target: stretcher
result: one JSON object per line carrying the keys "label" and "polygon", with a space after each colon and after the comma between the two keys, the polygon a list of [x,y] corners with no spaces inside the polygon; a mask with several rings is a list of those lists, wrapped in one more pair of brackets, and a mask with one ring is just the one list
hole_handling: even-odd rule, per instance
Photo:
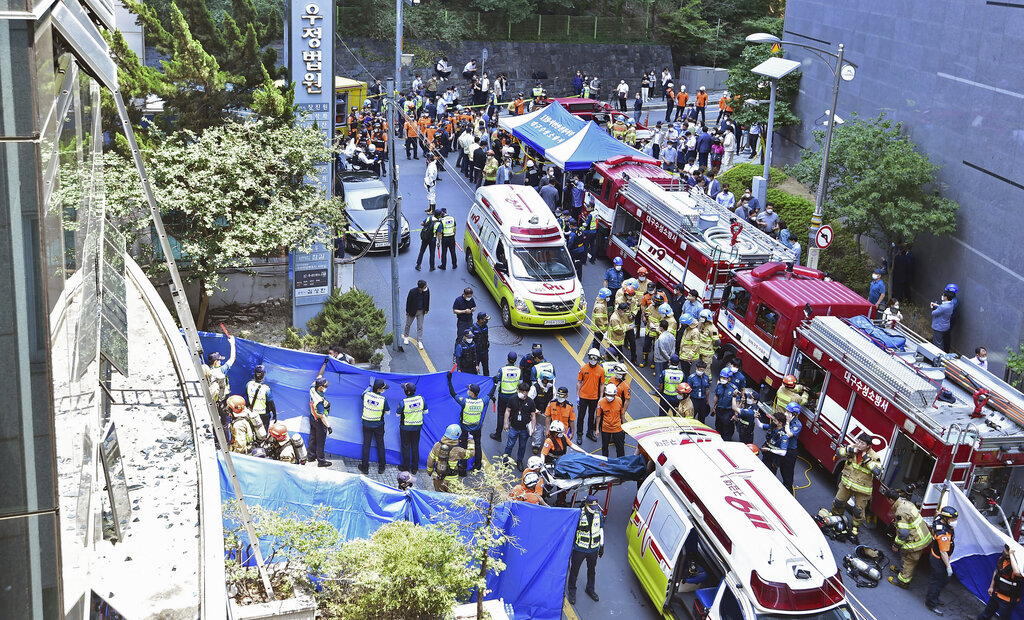
{"label": "stretcher", "polygon": [[603,496],[602,509],[606,513],[613,487],[625,481],[642,479],[646,474],[646,468],[642,458],[635,455],[613,458],[583,453],[570,452],[560,457],[554,465],[546,465],[541,473],[545,483],[545,494],[550,504],[564,506],[581,506],[588,495]]}
{"label": "stretcher", "polygon": [[[612,487],[623,482],[622,478],[614,476],[594,476],[582,478],[562,479],[554,477],[546,467],[543,473],[545,483],[545,492],[546,500],[551,505],[571,507],[582,507],[587,496],[591,495],[600,496],[603,491],[602,511],[607,514]],[[583,497],[579,497],[580,492],[585,490]]]}

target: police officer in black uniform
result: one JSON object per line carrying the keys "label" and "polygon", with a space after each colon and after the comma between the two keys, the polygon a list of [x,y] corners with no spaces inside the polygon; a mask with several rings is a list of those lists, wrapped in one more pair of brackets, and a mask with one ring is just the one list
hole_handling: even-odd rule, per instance
{"label": "police officer in black uniform", "polygon": [[474,337],[477,359],[477,363],[480,367],[479,374],[489,376],[489,331],[488,322],[490,318],[488,314],[484,312],[478,312],[476,318],[476,322],[471,329]]}
{"label": "police officer in black uniform", "polygon": [[477,350],[474,340],[473,329],[465,329],[463,333],[463,338],[455,346],[454,352],[455,362],[458,370],[465,373],[476,374],[478,361]]}

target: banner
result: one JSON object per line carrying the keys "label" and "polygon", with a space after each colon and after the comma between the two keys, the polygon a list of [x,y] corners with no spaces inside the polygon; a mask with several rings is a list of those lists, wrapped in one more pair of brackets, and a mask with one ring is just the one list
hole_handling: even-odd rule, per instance
{"label": "banner", "polygon": [[[449,494],[412,489],[404,492],[356,475],[295,465],[240,455],[231,456],[247,504],[285,512],[300,518],[311,514],[317,506],[324,505],[331,509],[328,519],[339,531],[343,540],[368,537],[382,525],[398,520],[407,520],[417,524],[430,524],[440,510],[461,511],[453,503]],[[560,620],[562,613],[563,596],[574,535],[579,518],[579,509],[545,507],[510,501],[500,506],[496,521],[516,542],[499,550],[508,568],[499,575],[488,575],[487,584],[492,591],[487,598],[500,598],[513,605],[517,619]],[[220,484],[223,501],[234,499],[221,454],[220,461]]]}
{"label": "banner", "polygon": [[[325,448],[327,453],[352,458],[360,458],[362,443],[362,394],[378,377],[389,384],[385,394],[391,412],[385,415],[386,462],[400,464],[400,440],[397,410],[405,396],[400,384],[410,382],[417,386],[417,393],[424,397],[428,411],[424,418],[419,447],[420,465],[425,466],[429,453],[449,424],[458,423],[461,407],[451,398],[445,373],[417,375],[374,372],[330,359],[324,374],[329,383],[325,396],[331,402],[330,423],[334,432],[327,438]],[[299,432],[308,443],[309,423],[309,391],[326,356],[271,346],[235,337],[236,361],[227,374],[233,394],[245,395],[246,385],[252,378],[254,366],[264,364],[267,373],[265,380],[277,408],[278,420],[286,424],[289,434]],[[459,396],[466,397],[466,385],[477,382],[486,398],[493,384],[493,378],[456,372],[452,376],[452,383]],[[228,358],[230,347],[224,334],[199,332],[205,355],[215,351]],[[485,410],[484,427],[494,423],[490,406]],[[376,447],[371,450],[371,460],[376,461]]]}

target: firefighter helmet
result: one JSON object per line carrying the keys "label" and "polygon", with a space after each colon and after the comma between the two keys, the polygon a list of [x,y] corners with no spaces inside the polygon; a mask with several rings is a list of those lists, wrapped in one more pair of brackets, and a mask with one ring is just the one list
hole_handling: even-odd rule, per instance
{"label": "firefighter helmet", "polygon": [[634,292],[639,286],[639,281],[635,278],[629,278],[623,282],[623,287],[630,287]]}
{"label": "firefighter helmet", "polygon": [[691,393],[692,389],[688,383],[684,382],[677,385],[677,393],[680,395],[687,394]]}
{"label": "firefighter helmet", "polygon": [[720,378],[730,379],[730,381],[736,372],[727,366],[720,371]]}
{"label": "firefighter helmet", "polygon": [[750,443],[746,444],[746,445],[754,455],[758,455],[759,453],[759,448],[756,444]]}
{"label": "firefighter helmet", "polygon": [[799,414],[801,411],[801,407],[799,403],[795,402],[789,402],[786,407],[787,411],[794,414]]}
{"label": "firefighter helmet", "polygon": [[598,293],[598,299],[606,299],[611,297],[611,290],[608,288],[601,288]]}
{"label": "firefighter helmet", "polygon": [[638,272],[637,271],[638,276],[647,276],[648,272],[647,268],[643,266],[639,267]]}
{"label": "firefighter helmet", "polygon": [[615,396],[617,393],[617,388],[614,384],[610,384],[610,383],[605,386],[604,391],[605,396]]}
{"label": "firefighter helmet", "polygon": [[272,423],[269,428],[269,433],[271,437],[278,441],[284,441],[288,439],[286,424],[279,422]]}
{"label": "firefighter helmet", "polygon": [[[622,287],[625,295],[631,295],[635,294],[635,287],[631,285],[627,284]],[[627,306],[628,308],[628,303]]]}
{"label": "firefighter helmet", "polygon": [[658,308],[658,312],[662,315],[666,317],[670,316],[674,313],[671,307],[668,303],[662,303]]}
{"label": "firefighter helmet", "polygon": [[796,386],[797,380],[795,376],[790,373],[783,378],[782,382],[785,387],[792,388]]}
{"label": "firefighter helmet", "polygon": [[613,265],[616,266],[621,266],[623,265],[623,261],[621,257],[615,257],[613,260]]}
{"label": "firefighter helmet", "polygon": [[461,434],[461,427],[457,424],[450,424],[447,428],[444,434],[444,437],[451,440],[455,440],[460,438]]}
{"label": "firefighter helmet", "polygon": [[938,514],[938,517],[950,520],[958,518],[958,512],[956,508],[947,505],[940,510]]}
{"label": "firefighter helmet", "polygon": [[615,367],[615,372],[620,378],[624,377],[627,372],[627,368],[624,363],[620,363]]}
{"label": "firefighter helmet", "polygon": [[540,475],[535,472],[530,472],[524,475],[523,481],[525,486],[530,488],[534,488],[540,481]]}
{"label": "firefighter helmet", "polygon": [[699,315],[699,318],[705,320],[710,321],[714,318],[710,309],[702,309]]}
{"label": "firefighter helmet", "polygon": [[694,324],[694,317],[687,313],[681,315],[679,321],[680,323],[687,326]]}
{"label": "firefighter helmet", "polygon": [[542,466],[544,461],[541,456],[534,455],[530,457],[527,461],[527,465],[526,469],[529,470],[538,471]]}
{"label": "firefighter helmet", "polygon": [[234,413],[240,413],[244,411],[246,407],[245,399],[239,395],[233,395],[226,398],[226,403],[229,409]]}

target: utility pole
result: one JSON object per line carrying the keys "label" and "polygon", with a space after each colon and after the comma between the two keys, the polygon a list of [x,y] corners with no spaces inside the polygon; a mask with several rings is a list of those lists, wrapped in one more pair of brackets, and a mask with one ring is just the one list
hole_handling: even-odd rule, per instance
{"label": "utility pole", "polygon": [[[401,198],[399,194],[398,179],[399,173],[396,161],[396,147],[395,132],[398,126],[399,116],[397,112],[397,103],[395,95],[395,81],[390,79],[386,82],[389,95],[385,101],[388,112],[388,166],[391,172],[390,191],[390,203],[391,219],[389,223],[391,277],[393,328],[393,350],[397,352],[403,352],[402,342],[400,338],[401,333],[400,314],[400,292],[398,266],[398,257],[401,239]],[[403,0],[398,0],[399,6]]]}
{"label": "utility pole", "polygon": [[[822,154],[822,162],[816,194],[815,207],[810,225],[807,266],[817,269],[820,256],[820,250],[816,244],[817,233],[822,224],[823,216],[823,209],[826,193],[827,169],[833,133],[836,122],[836,110],[840,85],[843,77],[844,61],[844,45],[839,43],[836,55],[837,64],[834,73],[834,79],[831,108],[828,113],[829,117]],[[852,80],[852,74],[848,74]]]}

